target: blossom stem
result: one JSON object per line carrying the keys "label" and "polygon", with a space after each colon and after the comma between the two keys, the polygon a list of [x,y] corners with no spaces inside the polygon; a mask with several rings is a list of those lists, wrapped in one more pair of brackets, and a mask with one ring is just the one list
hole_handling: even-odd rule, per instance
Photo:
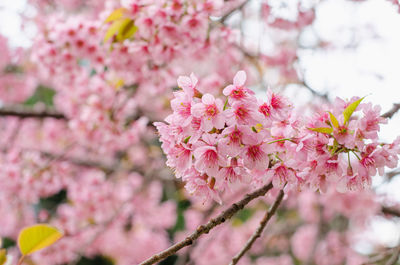
{"label": "blossom stem", "polygon": [[138,265],[149,265],[154,264],[174,254],[181,249],[192,244],[196,240],[203,234],[206,234],[215,227],[223,223],[230,218],[235,214],[242,209],[251,201],[261,196],[263,196],[274,187],[271,182],[252,192],[247,194],[243,199],[238,202],[233,204],[227,209],[204,225],[200,225],[192,234],[188,236],[183,240],[173,245],[167,249],[159,253],[154,255],[148,259]]}
{"label": "blossom stem", "polygon": [[269,221],[275,213],[277,209],[282,201],[284,194],[283,190],[281,190],[278,195],[275,201],[268,211],[266,212],[264,216],[260,222],[260,224],[257,229],[249,239],[247,242],[237,255],[234,256],[230,264],[230,265],[234,265],[238,263],[239,261],[244,255],[252,246],[255,241],[260,237],[262,233]]}
{"label": "blossom stem", "polygon": [[293,142],[294,141],[290,138],[285,138],[276,140],[272,141],[267,143],[270,144],[283,141],[289,141]]}
{"label": "blossom stem", "polygon": [[359,156],[352,150],[350,151],[359,159],[357,160],[361,160]]}

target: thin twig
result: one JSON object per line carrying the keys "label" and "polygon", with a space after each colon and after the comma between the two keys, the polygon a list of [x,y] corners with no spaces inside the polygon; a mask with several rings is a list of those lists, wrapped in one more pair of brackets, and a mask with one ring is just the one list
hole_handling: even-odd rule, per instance
{"label": "thin twig", "polygon": [[392,118],[400,109],[400,103],[394,103],[392,108],[387,112],[382,115],[380,116],[382,117],[391,119],[389,118]]}
{"label": "thin twig", "polygon": [[6,106],[0,107],[0,116],[13,116],[21,118],[51,118],[65,120],[67,119],[65,115],[51,108],[35,108],[18,105],[8,105],[10,106]]}
{"label": "thin twig", "polygon": [[327,93],[321,93],[312,88],[307,82],[303,80],[301,83],[301,85],[311,92],[314,96],[317,96],[327,101],[329,101],[329,97]]}
{"label": "thin twig", "polygon": [[246,195],[243,199],[238,202],[233,204],[227,209],[204,225],[200,225],[192,234],[188,236],[183,240],[177,243],[165,250],[159,253],[154,255],[148,259],[138,265],[149,265],[154,264],[174,254],[181,249],[192,244],[196,240],[203,234],[206,234],[215,227],[223,223],[230,218],[239,211],[245,207],[248,203],[254,199],[264,195],[274,186],[270,183]]}
{"label": "thin twig", "polygon": [[238,263],[241,258],[252,246],[256,239],[260,237],[263,231],[271,218],[275,213],[277,209],[282,201],[284,194],[283,190],[281,190],[278,195],[278,196],[275,201],[271,207],[266,213],[261,221],[259,226],[244,246],[236,256],[234,256],[230,264],[230,265],[234,265]]}

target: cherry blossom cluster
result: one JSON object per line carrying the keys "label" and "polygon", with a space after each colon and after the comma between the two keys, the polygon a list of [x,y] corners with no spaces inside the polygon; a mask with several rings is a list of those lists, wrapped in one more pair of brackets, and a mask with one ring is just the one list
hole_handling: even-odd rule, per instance
{"label": "cherry blossom cluster", "polygon": [[332,185],[341,191],[365,189],[371,185],[371,177],[378,172],[382,175],[386,166],[392,168],[396,167],[400,150],[400,137],[391,144],[380,143],[378,137],[379,126],[386,121],[380,115],[380,107],[370,103],[361,104],[362,99],[355,98],[347,102],[337,98],[331,110],[315,114],[312,118],[307,118],[296,112],[293,106],[287,99],[268,90],[266,102],[257,98],[252,90],[245,86],[246,76],[245,71],[239,71],[235,76],[232,84],[222,90],[223,95],[215,97],[208,93],[202,94],[197,86],[198,80],[193,74],[189,77],[180,77],[177,85],[182,89],[174,93],[175,98],[171,102],[173,113],[165,119],[167,123],[155,123],[159,131],[162,147],[168,158],[167,165],[175,169],[176,176],[187,182],[186,187],[191,193],[219,200],[219,194],[233,183],[250,181],[256,186],[271,180],[275,187],[282,187],[286,184],[293,189],[309,188],[324,192]]}
{"label": "cherry blossom cluster", "polygon": [[[245,69],[249,74],[247,80],[253,83],[256,72],[261,79],[274,72],[279,84],[302,83],[297,66],[300,34],[313,22],[316,15],[314,6],[293,5],[296,17],[288,18],[277,14],[278,6],[271,1],[262,1],[259,11],[273,48],[268,51],[255,50],[256,42],[241,35],[235,21],[223,16],[238,8],[242,21],[252,17],[253,1],[224,0],[27,0],[36,7],[35,18],[24,17],[24,24],[34,23],[37,29],[32,47],[26,50],[10,48],[6,38],[0,37],[0,99],[4,104],[24,103],[33,93],[39,83],[50,87],[55,93],[50,106],[63,115],[63,119],[0,117],[0,214],[0,236],[15,240],[19,230],[24,226],[39,222],[49,222],[65,232],[65,238],[49,249],[32,256],[32,262],[45,265],[75,263],[83,257],[108,256],[118,265],[136,264],[170,245],[172,237],[179,239],[209,219],[206,213],[214,206],[211,199],[206,206],[202,197],[190,196],[180,190],[180,182],[171,181],[171,172],[164,168],[165,160],[157,143],[151,121],[163,119],[168,114],[171,97],[174,114],[167,117],[167,124],[157,123],[169,164],[186,183],[187,191],[230,204],[243,197],[249,186],[259,186],[271,180],[278,189],[287,183],[289,199],[285,206],[291,211],[298,210],[302,220],[294,225],[298,230],[293,239],[281,236],[263,239],[250,255],[264,255],[265,246],[282,253],[277,257],[243,258],[243,264],[293,264],[288,252],[290,245],[297,259],[306,262],[313,248],[311,244],[303,248],[301,242],[309,239],[317,245],[319,255],[316,264],[324,264],[324,255],[339,264],[358,256],[349,248],[351,242],[350,233],[334,231],[320,241],[315,239],[321,218],[330,223],[338,213],[347,220],[366,221],[379,207],[372,201],[373,195],[359,190],[370,184],[370,177],[387,166],[396,166],[399,140],[389,145],[379,142],[377,133],[384,120],[379,117],[379,108],[360,102],[347,122],[343,115],[345,110],[360,99],[337,101],[309,119],[296,111],[287,99],[270,91],[265,102],[245,86],[246,75],[239,71],[232,84],[223,90],[238,69]],[[217,237],[203,237],[193,249],[191,257],[196,264],[226,264],[256,228],[261,215],[259,204],[251,204],[249,220],[233,219],[232,224],[215,229]],[[123,17],[133,21],[138,30],[131,37],[119,42],[115,35],[106,40],[104,36],[112,24],[104,20],[117,9],[124,9]],[[177,90],[175,77],[192,71],[198,73],[201,81],[194,76],[179,78]],[[44,203],[61,194],[64,198],[50,208]],[[176,209],[181,199],[194,206],[187,210]],[[297,194],[297,190],[306,188],[325,192],[325,196],[308,191]],[[357,190],[357,193],[337,194],[336,190]],[[184,216],[185,228],[174,230]],[[323,219],[315,210],[324,206]],[[269,205],[276,188],[265,199]],[[17,259],[17,253],[10,247],[10,253]]]}

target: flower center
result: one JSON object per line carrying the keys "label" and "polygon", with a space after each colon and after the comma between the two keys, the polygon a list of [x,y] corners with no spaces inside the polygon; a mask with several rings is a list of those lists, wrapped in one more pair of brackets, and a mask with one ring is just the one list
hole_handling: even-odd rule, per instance
{"label": "flower center", "polygon": [[211,117],[215,116],[218,112],[218,110],[216,106],[214,105],[207,105],[206,110],[206,115],[210,117]]}

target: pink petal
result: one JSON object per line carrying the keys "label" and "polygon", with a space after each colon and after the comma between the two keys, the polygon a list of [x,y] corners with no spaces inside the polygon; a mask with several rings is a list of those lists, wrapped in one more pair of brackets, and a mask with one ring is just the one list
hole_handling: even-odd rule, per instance
{"label": "pink petal", "polygon": [[206,93],[208,94],[204,94],[202,97],[202,102],[207,105],[209,105],[214,104],[215,100],[214,96],[210,94]]}
{"label": "pink petal", "polygon": [[233,84],[237,87],[241,87],[245,84],[246,78],[246,73],[243,71],[238,71],[235,76],[233,80]]}
{"label": "pink petal", "polygon": [[193,116],[198,118],[203,116],[204,112],[205,112],[205,108],[204,104],[200,103],[198,103],[194,105],[191,108],[191,112]]}
{"label": "pink petal", "polygon": [[223,93],[225,96],[229,96],[231,93],[234,88],[235,90],[235,86],[233,85],[228,85],[228,86],[224,88]]}
{"label": "pink petal", "polygon": [[179,76],[177,82],[178,86],[183,89],[186,89],[191,87],[192,86],[192,82],[190,78],[186,76]]}

